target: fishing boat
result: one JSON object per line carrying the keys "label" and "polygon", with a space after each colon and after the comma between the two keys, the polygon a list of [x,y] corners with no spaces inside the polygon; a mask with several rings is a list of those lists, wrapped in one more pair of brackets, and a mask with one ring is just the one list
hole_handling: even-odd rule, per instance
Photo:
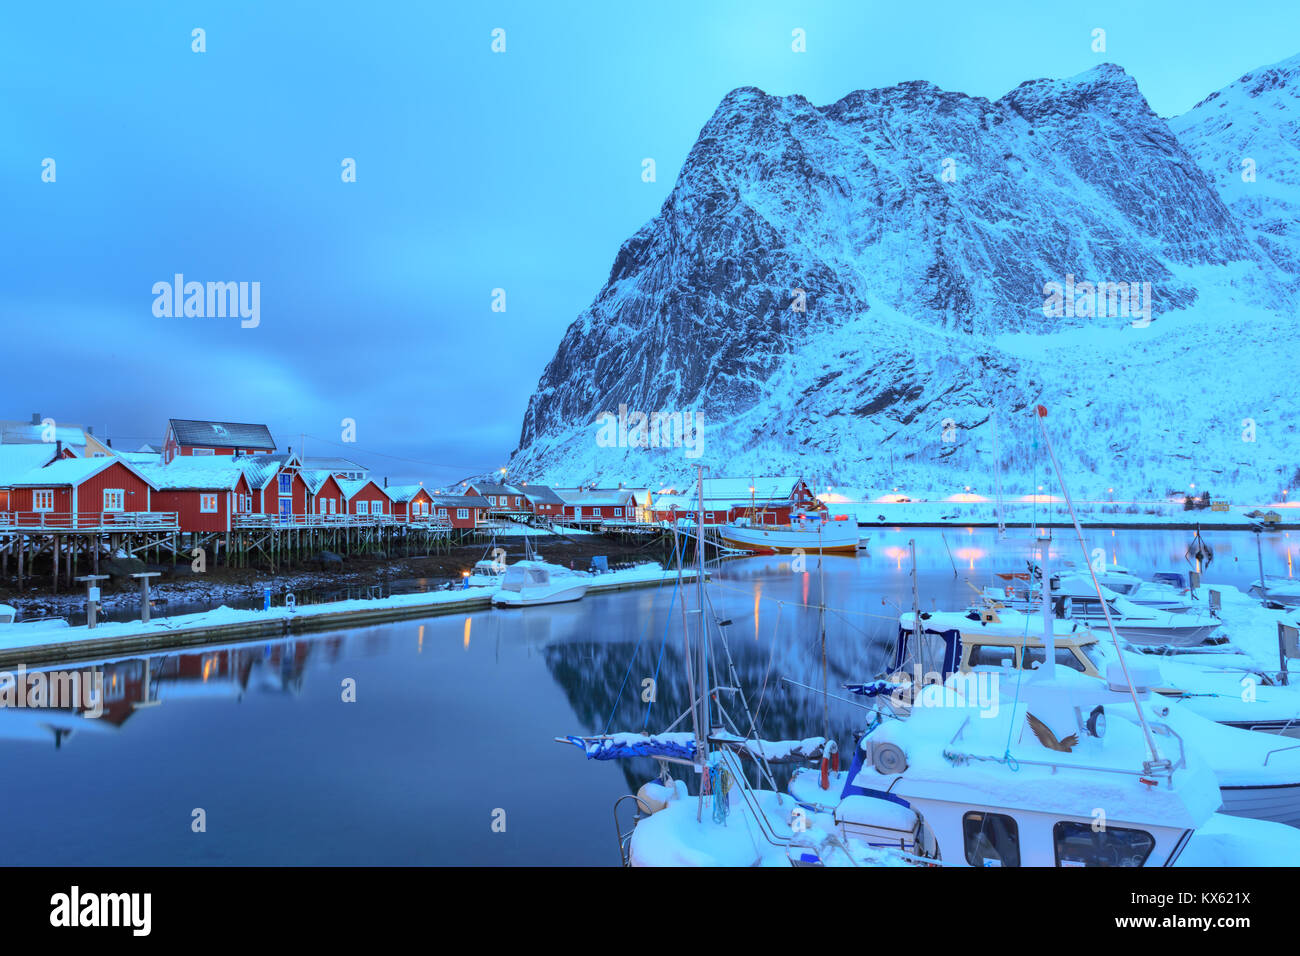
{"label": "fishing boat", "polygon": [[543,562],[523,560],[508,566],[502,576],[500,589],[492,595],[493,605],[516,607],[562,603],[580,600],[585,595],[590,584],[590,575]]}
{"label": "fishing boat", "polygon": [[788,553],[799,551],[806,553],[833,553],[854,555],[866,546],[867,539],[861,538],[856,521],[849,516],[837,516],[833,521],[818,511],[797,517],[789,524],[755,524],[744,518],[718,526],[718,532],[724,544],[734,548],[752,551],[759,554]]}

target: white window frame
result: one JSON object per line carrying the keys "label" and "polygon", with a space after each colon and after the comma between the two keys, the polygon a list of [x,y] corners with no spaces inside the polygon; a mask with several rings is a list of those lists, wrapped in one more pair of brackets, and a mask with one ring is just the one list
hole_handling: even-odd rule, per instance
{"label": "white window frame", "polygon": [[191,452],[191,456],[213,456],[215,453],[214,449],[210,448],[193,448]]}
{"label": "white window frame", "polygon": [[614,515],[617,519],[623,517],[623,508],[617,506],[614,510]]}
{"label": "white window frame", "polygon": [[371,502],[371,515],[383,515],[385,512],[383,500],[375,500]]}
{"label": "white window frame", "polygon": [[[199,501],[199,510],[201,514],[214,514],[218,512],[218,497],[216,493],[201,493]],[[210,501],[211,507],[207,506]]]}
{"label": "white window frame", "polygon": [[439,507],[437,510],[437,517],[442,518],[446,518],[448,515],[448,511],[446,507]]}
{"label": "white window frame", "polygon": [[356,508],[356,513],[359,515],[369,515],[369,502],[365,500],[357,501]]}
{"label": "white window frame", "polygon": [[457,515],[458,519],[469,519],[469,510],[466,508],[458,508]]}
{"label": "white window frame", "polygon": [[53,489],[37,489],[33,491],[33,510],[37,512],[52,512],[54,507],[54,493]]}
{"label": "white window frame", "polygon": [[285,473],[281,473],[277,476],[279,493],[280,497],[288,497],[292,496],[293,489],[292,484],[292,475]]}
{"label": "white window frame", "polygon": [[[125,511],[125,490],[118,488],[105,488],[102,492],[102,511],[106,513],[119,513]],[[118,503],[115,507],[112,503],[115,499]]]}

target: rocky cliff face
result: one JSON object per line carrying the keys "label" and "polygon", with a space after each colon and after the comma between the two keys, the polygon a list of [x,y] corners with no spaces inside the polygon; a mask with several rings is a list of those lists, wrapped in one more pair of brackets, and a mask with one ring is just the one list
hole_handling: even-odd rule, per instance
{"label": "rocky cliff face", "polygon": [[[1272,486],[1286,465],[1286,382],[1259,375],[1258,354],[1283,349],[1292,358],[1287,260],[1258,239],[1269,228],[1226,205],[1212,178],[1120,68],[1107,65],[1071,79],[1028,81],[995,102],[943,91],[924,81],[852,94],[826,107],[745,87],[730,93],[705,125],[659,215],[624,244],[593,304],[570,326],[529,404],[510,471],[565,485],[588,480],[652,483],[679,478],[698,460],[721,474],[796,472],[844,485],[949,488],[992,473],[993,421],[1009,489],[1039,461],[1028,406],[1048,403],[1064,463],[1083,482],[1125,483],[1134,489],[1236,482]],[[636,448],[636,433],[612,443],[599,417],[622,406],[633,412],[695,412],[706,424],[698,459],[679,448]],[[1255,421],[1257,441],[1242,443],[1243,419]]]}

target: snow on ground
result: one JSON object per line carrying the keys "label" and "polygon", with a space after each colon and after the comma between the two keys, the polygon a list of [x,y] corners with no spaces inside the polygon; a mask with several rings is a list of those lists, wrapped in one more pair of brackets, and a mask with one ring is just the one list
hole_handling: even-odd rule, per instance
{"label": "snow on ground", "polygon": [[[207,611],[152,620],[147,624],[139,621],[101,623],[92,631],[85,626],[60,627],[58,622],[0,625],[0,650],[86,640],[110,640],[148,635],[162,637],[169,633],[200,629],[264,623],[273,620],[303,620],[340,613],[428,607],[431,611],[441,606],[464,604],[489,608],[493,588],[476,587],[393,595],[378,599],[354,599],[303,606],[298,608],[274,607],[268,610],[237,610],[224,606]],[[676,578],[678,571],[665,571],[657,564],[647,563],[631,568],[592,576],[589,591],[656,583]],[[683,570],[683,578],[693,579],[695,571]]]}
{"label": "snow on ground", "polygon": [[[918,524],[935,525],[996,524],[1000,515],[997,503],[980,495],[963,492],[900,502],[892,499],[911,496],[901,493],[874,494],[865,489],[835,489],[818,495],[833,515],[847,514],[866,524]],[[1235,504],[1223,513],[1205,509],[1185,511],[1181,500],[1105,501],[1074,501],[1080,523],[1116,525],[1159,525],[1248,526],[1254,521],[1245,514],[1252,511],[1276,511],[1286,523],[1300,523],[1300,514],[1291,503]],[[1007,524],[1069,523],[1070,515],[1063,498],[1046,490],[1034,501],[1019,500],[1030,496],[1013,496],[1004,501],[1001,514]]]}

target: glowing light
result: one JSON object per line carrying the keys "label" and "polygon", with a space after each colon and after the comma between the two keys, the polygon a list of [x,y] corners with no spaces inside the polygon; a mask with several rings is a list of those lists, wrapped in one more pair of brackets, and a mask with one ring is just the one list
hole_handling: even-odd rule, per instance
{"label": "glowing light", "polygon": [[472,619],[467,616],[464,623],[463,642],[464,649],[467,651],[470,645]]}

